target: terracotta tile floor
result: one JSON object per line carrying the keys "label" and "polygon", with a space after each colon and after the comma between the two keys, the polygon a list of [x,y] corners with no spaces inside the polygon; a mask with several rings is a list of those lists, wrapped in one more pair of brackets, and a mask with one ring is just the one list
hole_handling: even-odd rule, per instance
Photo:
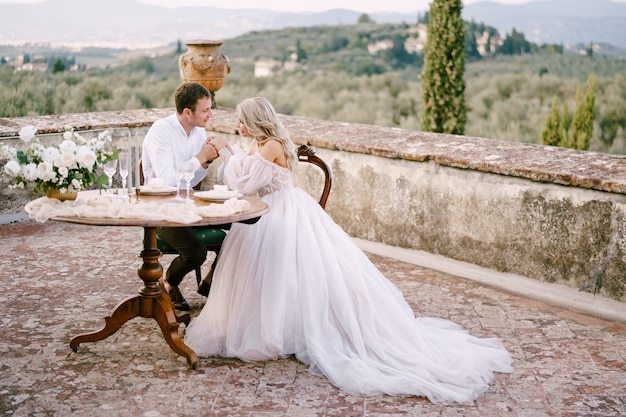
{"label": "terracotta tile floor", "polygon": [[[109,338],[99,342],[81,344],[76,354],[69,347],[69,339],[79,333],[101,329],[107,316],[122,299],[135,294],[141,283],[135,274],[139,264],[141,228],[95,227],[56,222],[41,224],[28,222],[0,225],[0,278],[3,285],[0,300],[3,310],[0,332],[0,416],[424,416],[533,416],[626,416],[626,326],[516,296],[475,282],[379,256],[370,256],[380,269],[402,290],[417,315],[450,318],[478,336],[500,338],[515,357],[515,372],[509,375],[497,374],[488,392],[470,405],[434,405],[422,398],[382,396],[363,399],[335,389],[324,377],[313,376],[294,359],[254,363],[222,359],[201,359],[196,370],[188,368],[186,361],[168,348],[155,321],[136,317]],[[195,293],[195,281],[191,275],[184,280],[182,290],[193,307],[192,316],[198,313],[204,299]],[[161,260],[166,265],[172,258],[165,256]]]}

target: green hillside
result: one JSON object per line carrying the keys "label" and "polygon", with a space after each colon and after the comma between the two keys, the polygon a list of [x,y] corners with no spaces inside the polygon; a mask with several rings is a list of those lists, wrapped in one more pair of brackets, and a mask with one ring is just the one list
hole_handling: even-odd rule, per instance
{"label": "green hillside", "polygon": [[[229,56],[232,69],[223,88],[215,94],[218,105],[232,108],[243,98],[259,94],[268,97],[282,113],[323,119],[390,126],[420,130],[419,113],[421,102],[420,75],[424,57],[397,46],[418,35],[410,30],[415,25],[362,23],[353,25],[324,26],[253,32],[225,41],[220,50]],[[625,57],[585,56],[558,53],[558,48],[530,44],[530,51],[520,55],[497,54],[489,57],[470,57],[466,66],[467,102],[470,108],[465,135],[540,144],[541,130],[555,96],[567,104],[572,113],[575,107],[576,89],[579,83],[584,84],[589,74],[595,73],[597,114],[591,150],[626,154],[626,81],[624,77]],[[173,106],[172,93],[180,82],[177,64],[182,47],[174,42],[169,51],[138,57],[122,54],[104,66],[80,69],[74,72],[62,68],[56,72],[15,71],[9,63],[0,66],[0,117],[5,117]],[[272,76],[255,77],[255,62],[273,60],[275,66]],[[368,46],[390,39],[394,46],[374,52],[368,51]],[[64,57],[81,64],[80,56],[68,55]]]}

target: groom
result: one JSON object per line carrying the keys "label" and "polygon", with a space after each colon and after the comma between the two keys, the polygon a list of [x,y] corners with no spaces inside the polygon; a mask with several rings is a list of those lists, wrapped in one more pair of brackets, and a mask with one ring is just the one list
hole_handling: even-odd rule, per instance
{"label": "groom", "polygon": [[[163,179],[169,186],[178,186],[175,168],[175,160],[190,162],[194,167],[194,176],[190,183],[192,187],[200,183],[207,174],[209,164],[219,156],[216,149],[208,142],[205,127],[212,115],[211,108],[211,93],[199,83],[184,83],[175,91],[176,112],[167,117],[157,120],[149,129],[142,146],[142,167],[145,184],[152,178]],[[163,290],[169,294],[176,310],[189,311],[190,307],[178,287],[187,273],[194,270],[205,262],[207,255],[207,249],[191,227],[157,227],[157,235],[180,254],[171,262],[161,283]],[[209,283],[202,281],[198,292],[208,296]],[[207,276],[211,275],[212,269]]]}

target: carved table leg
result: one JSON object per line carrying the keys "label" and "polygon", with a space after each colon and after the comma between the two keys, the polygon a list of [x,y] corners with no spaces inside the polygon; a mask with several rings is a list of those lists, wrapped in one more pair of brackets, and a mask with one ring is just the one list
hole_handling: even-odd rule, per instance
{"label": "carved table leg", "polygon": [[128,299],[120,303],[109,317],[105,317],[105,325],[103,329],[95,332],[82,334],[74,337],[70,342],[70,346],[75,353],[80,343],[87,342],[93,342],[105,339],[116,332],[125,322],[135,317],[154,318],[159,325],[166,341],[172,350],[187,359],[187,363],[193,368],[197,366],[198,358],[194,351],[181,340],[178,333],[179,323],[189,323],[190,318],[188,313],[177,316],[169,296],[163,292],[158,284],[158,280],[162,276],[163,268],[157,259],[162,255],[156,246],[156,227],[145,227],[144,242],[144,248],[141,254],[143,264],[137,273],[144,283],[144,287],[139,290],[139,295]]}
{"label": "carved table leg", "polygon": [[139,315],[139,297],[133,297],[124,301],[117,306],[111,316],[105,317],[105,327],[99,331],[90,333],[85,333],[74,337],[70,342],[70,346],[75,353],[80,343],[87,342],[93,342],[105,339],[116,332],[127,321]]}

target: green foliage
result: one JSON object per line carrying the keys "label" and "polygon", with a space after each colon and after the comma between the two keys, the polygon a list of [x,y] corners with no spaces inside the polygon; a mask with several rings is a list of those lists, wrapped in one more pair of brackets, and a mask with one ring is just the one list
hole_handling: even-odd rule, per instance
{"label": "green foliage", "polygon": [[467,117],[467,111],[465,101],[465,56],[464,52],[465,40],[465,27],[461,15],[462,5],[460,0],[435,0],[431,3],[430,12],[430,24],[428,28],[428,37],[425,50],[425,64],[422,75],[423,92],[422,129],[441,133],[464,134]]}
{"label": "green foliage", "polygon": [[596,113],[595,104],[595,76],[590,74],[588,80],[587,91],[583,97],[581,84],[578,83],[576,91],[576,107],[573,119],[570,118],[566,103],[564,103],[564,108],[562,116],[559,112],[559,100],[554,96],[551,115],[545,121],[542,133],[542,143],[546,145],[566,147],[582,150],[587,150],[589,149],[594,129],[594,121]]}
{"label": "green foliage", "polygon": [[549,146],[558,146],[562,139],[561,132],[561,119],[559,105],[559,101],[555,96],[552,106],[552,110],[549,116],[544,123],[544,127],[542,131],[542,144]]}
{"label": "green foliage", "polygon": [[[13,72],[9,66],[0,66],[0,117],[18,117],[34,115],[56,114],[158,107],[168,107],[172,105],[173,92],[180,82],[178,77],[177,56],[170,54],[169,59],[175,62],[164,79],[159,59],[153,60],[146,58],[112,69],[94,69],[78,73],[62,72],[46,74],[33,71],[25,71]],[[154,67],[153,71],[148,74],[144,72],[146,67]]]}
{"label": "green foliage", "polygon": [[[422,57],[414,53],[409,53],[404,46],[406,40],[408,36],[407,35],[397,34],[392,39],[393,45],[392,47],[381,52],[384,62],[393,69],[401,69],[408,66],[417,67],[421,67],[423,63]],[[383,71],[378,73],[385,72]]]}
{"label": "green foliage", "polygon": [[583,97],[582,88],[578,83],[576,98],[576,108],[572,123],[572,134],[570,139],[569,148],[588,150],[590,145],[591,138],[593,134],[593,123],[596,115],[595,104],[595,77],[590,73],[587,84],[587,91]]}
{"label": "green foliage", "polygon": [[52,73],[54,74],[65,71],[65,65],[61,59],[59,58],[57,58],[54,62],[52,69]]}
{"label": "green foliage", "polygon": [[299,62],[300,63],[305,61],[307,57],[306,52],[302,47],[301,45],[301,41],[297,39],[296,44],[296,50],[297,62]]}
{"label": "green foliage", "polygon": [[[408,26],[403,24],[377,24],[372,21],[352,25],[320,26],[289,28],[279,30],[254,31],[226,41],[220,49],[228,56],[237,60],[239,65],[253,65],[256,59],[274,59],[282,62],[292,53],[296,53],[297,61],[306,65],[306,71],[346,71],[353,74],[376,74],[411,66],[421,69],[422,59],[414,54],[408,54],[403,46],[408,34]],[[371,42],[388,39],[394,39],[393,51],[386,53],[368,54],[367,47]]]}
{"label": "green foliage", "polygon": [[[364,24],[290,29],[252,33],[225,41],[221,49],[230,57],[232,71],[216,97],[219,106],[233,108],[243,99],[257,94],[269,97],[281,113],[330,120],[423,130],[418,116],[422,110],[421,63],[394,66],[392,50],[388,50],[372,55],[367,52],[367,44],[375,40],[390,39],[397,35],[407,36],[403,25]],[[572,118],[567,109],[576,107],[575,96],[577,85],[585,81],[591,73],[595,74],[595,98],[596,114],[589,150],[626,154],[626,80],[623,74],[626,58],[596,55],[592,58],[571,54],[543,54],[540,49],[524,55],[499,55],[468,61],[464,77],[467,112],[465,135],[528,143],[541,143],[543,125],[551,112],[553,98],[558,98],[563,119],[563,129],[571,130]],[[108,50],[83,50],[78,61],[74,61],[73,52],[67,50],[68,58],[61,56],[67,67],[78,63],[79,71],[68,70],[54,74],[24,71],[15,72],[7,65],[0,65],[0,117],[13,117],[114,110],[173,107],[173,93],[180,83],[176,42],[169,49],[149,58],[138,56],[132,59]],[[267,78],[254,78],[254,61],[259,58],[282,57],[284,53],[298,52],[298,42],[306,57],[294,71]],[[86,69],[82,59],[89,53],[90,63],[103,54],[110,56],[103,66]],[[492,28],[475,24],[476,33]],[[50,49],[38,51],[31,56],[51,54]],[[54,49],[55,59],[61,55]]]}
{"label": "green foliage", "polygon": [[155,70],[154,66],[151,60],[147,57],[142,57],[132,63],[131,70],[134,72],[145,72],[146,74],[150,74],[154,72]]}
{"label": "green foliage", "polygon": [[371,23],[375,23],[375,21],[367,14],[364,13],[360,15],[357,21],[358,24],[364,24]]}
{"label": "green foliage", "polygon": [[511,34],[508,34],[504,40],[501,49],[497,52],[504,55],[517,55],[531,52],[531,44],[525,38],[524,33],[518,32],[513,28]]}
{"label": "green foliage", "polygon": [[539,52],[545,53],[548,54],[563,54],[564,50],[563,45],[553,44],[544,44],[540,46],[539,47]]}
{"label": "green foliage", "polygon": [[[468,59],[481,59],[481,56],[478,50],[476,36],[476,32],[472,30],[467,30],[465,41],[465,53]],[[486,46],[489,47],[489,42]]]}

